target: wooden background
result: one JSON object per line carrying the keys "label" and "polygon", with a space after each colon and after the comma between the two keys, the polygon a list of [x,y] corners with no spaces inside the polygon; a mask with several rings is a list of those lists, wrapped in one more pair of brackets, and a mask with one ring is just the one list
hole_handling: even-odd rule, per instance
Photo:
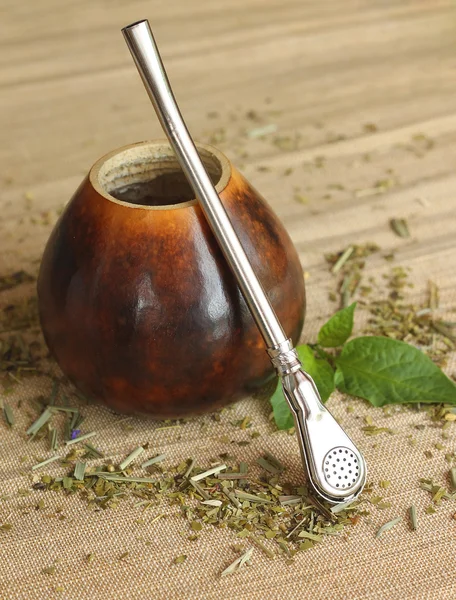
{"label": "wooden background", "polygon": [[[309,269],[329,250],[342,247],[346,240],[369,236],[386,220],[382,209],[415,219],[422,235],[419,247],[410,246],[406,251],[427,256],[436,269],[449,268],[453,232],[447,225],[454,212],[455,165],[456,13],[453,2],[439,0],[363,2],[357,0],[312,2],[285,0],[232,0],[222,3],[208,0],[165,2],[102,0],[96,2],[45,0],[36,3],[4,0],[0,8],[0,161],[3,215],[0,232],[3,252],[17,252],[17,234],[24,229],[24,206],[32,217],[65,203],[97,157],[126,143],[163,136],[120,33],[120,27],[145,16],[150,19],[180,105],[195,139],[215,141],[265,195],[285,222]],[[278,130],[264,141],[247,138],[239,132],[254,130],[259,125],[245,117],[252,110]],[[384,197],[357,198],[353,191],[370,187],[382,179],[398,179],[394,189]],[[44,243],[49,230],[37,227],[20,248],[26,255],[29,244]],[[271,141],[275,136],[298,137],[297,149],[282,150]],[[442,221],[442,235],[436,238],[427,234],[437,219]],[[305,206],[294,200],[295,189],[309,201]],[[325,168],[314,168],[314,159],[325,156]],[[430,220],[426,214],[428,198],[435,208]],[[286,178],[281,173],[290,166],[296,170]],[[425,135],[435,146],[427,152]],[[365,124],[374,124],[378,131],[366,131]],[[331,189],[331,184],[344,185],[345,190]],[[270,172],[258,171],[261,166],[272,168]],[[212,110],[221,116],[209,120]],[[412,139],[422,134],[424,142]]]}
{"label": "wooden background", "polygon": [[[438,283],[443,308],[455,311],[456,151],[456,9],[453,2],[441,0],[319,0],[198,0],[188,1],[58,0],[2,0],[0,8],[0,273],[22,268],[35,271],[53,223],[91,165],[103,154],[128,143],[163,136],[120,32],[120,27],[144,17],[150,20],[176,95],[194,138],[211,142],[225,152],[270,202],[294,239],[307,274],[308,310],[304,339],[312,339],[321,323],[336,309],[328,300],[328,291],[334,287],[323,253],[341,250],[350,243],[377,242],[385,253],[395,251],[397,264],[411,267],[415,284],[411,297],[424,299],[429,277]],[[353,566],[339,579],[338,571],[329,572],[332,592],[325,593],[326,571],[323,564],[314,579],[306,579],[305,560],[299,569],[277,565],[273,580],[247,584],[249,597],[326,598],[451,598],[456,592],[454,573],[454,525],[441,519],[441,535],[428,523],[432,543],[401,538],[401,554],[385,553],[370,575],[369,554],[346,544],[337,548],[350,554]],[[6,598],[58,597],[52,585],[28,565],[27,592],[21,585],[22,561],[29,549],[25,538],[11,555],[3,556],[2,583],[14,581]],[[167,598],[167,581],[159,579],[149,594],[136,588],[146,575],[124,576],[107,571],[91,583],[91,597]],[[201,573],[200,582],[181,597],[243,598],[235,579],[212,591]],[[60,597],[87,598],[77,559],[68,563],[71,592],[63,592]],[[412,236],[404,241],[393,234],[387,222],[393,217],[407,217]],[[371,472],[382,477],[391,460],[370,449]],[[375,275],[386,266],[380,255],[369,262]],[[210,567],[219,571],[224,559],[215,551]],[[396,466],[398,498],[402,477],[400,463]],[[356,564],[364,559],[364,570],[356,576]],[[321,556],[332,561],[330,544]],[[423,589],[418,582],[424,572],[427,578]],[[455,360],[447,365],[450,373],[455,371]],[[56,542],[64,544],[57,531],[53,533]],[[263,576],[273,575],[266,564]],[[418,470],[421,459],[413,458]]]}

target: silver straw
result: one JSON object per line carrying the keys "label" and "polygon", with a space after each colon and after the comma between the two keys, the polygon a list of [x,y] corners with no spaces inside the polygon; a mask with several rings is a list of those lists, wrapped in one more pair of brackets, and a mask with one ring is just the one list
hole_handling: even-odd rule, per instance
{"label": "silver straw", "polygon": [[286,335],[257,277],[201,160],[181,115],[173,94],[156,44],[147,19],[125,27],[122,32],[161,124],[168,138],[179,163],[199,203],[215,237],[235,277],[266,344],[268,354],[282,382],[284,394],[294,415],[301,455],[311,483],[316,492],[331,503],[350,502],[359,494],[365,484],[366,470],[363,457],[351,440],[323,405],[316,387],[311,377],[302,370],[300,361],[291,341]]}

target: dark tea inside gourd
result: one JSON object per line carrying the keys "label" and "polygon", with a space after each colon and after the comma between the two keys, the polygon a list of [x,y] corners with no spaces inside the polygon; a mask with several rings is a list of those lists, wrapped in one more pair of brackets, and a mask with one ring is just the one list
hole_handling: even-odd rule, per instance
{"label": "dark tea inside gourd", "polygon": [[[149,181],[145,181],[132,183],[110,190],[110,195],[119,200],[139,205],[148,206],[163,206],[182,203],[193,200],[195,196],[184,175],[181,171],[163,173],[158,175]],[[208,172],[214,186],[216,185],[220,177],[219,173]]]}

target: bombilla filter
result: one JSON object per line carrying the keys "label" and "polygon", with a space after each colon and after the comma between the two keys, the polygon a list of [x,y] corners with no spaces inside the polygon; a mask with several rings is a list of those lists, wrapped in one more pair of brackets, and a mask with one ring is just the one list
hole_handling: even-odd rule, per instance
{"label": "bombilla filter", "polygon": [[361,491],[366,479],[366,467],[362,456],[346,433],[323,405],[313,379],[303,371],[297,354],[286,335],[262,286],[258,279],[199,156],[193,141],[187,129],[174,97],[156,44],[147,20],[131,24],[122,30],[126,41],[161,124],[169,140],[178,161],[199,203],[217,241],[234,275],[265,342],[271,360],[282,380],[283,390],[295,418],[298,441],[304,465],[307,469],[310,481],[315,491],[326,500],[333,503],[350,501]]}

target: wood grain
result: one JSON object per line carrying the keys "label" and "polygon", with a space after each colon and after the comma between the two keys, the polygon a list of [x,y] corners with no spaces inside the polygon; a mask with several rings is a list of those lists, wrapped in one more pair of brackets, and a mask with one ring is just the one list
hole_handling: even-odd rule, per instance
{"label": "wood grain", "polygon": [[[371,186],[387,167],[400,171],[400,187],[381,198],[386,210],[399,207],[402,213],[420,213],[413,231],[420,235],[420,255],[436,243],[431,234],[441,222],[444,231],[448,228],[448,212],[453,205],[456,122],[454,106],[456,64],[454,7],[451,2],[345,2],[342,10],[337,2],[230,2],[219,6],[205,0],[193,3],[190,17],[184,1],[165,8],[160,2],[131,2],[128,9],[119,2],[69,2],[64,5],[48,1],[35,4],[3,3],[1,20],[0,145],[3,214],[2,231],[20,233],[24,227],[24,192],[35,197],[29,215],[64,205],[89,167],[100,155],[124,144],[162,135],[119,31],[121,26],[140,16],[150,17],[178,98],[195,137],[205,142],[215,127],[226,127],[226,142],[219,144],[268,198],[289,228],[306,264],[314,264],[313,250],[328,250],[379,226],[371,216],[372,206],[379,198],[357,201],[352,194],[333,193],[333,198],[320,203],[328,185],[336,181],[351,189]],[[278,111],[267,120],[276,122],[280,136],[302,135],[299,150],[282,152],[270,142],[248,141],[248,158],[239,160],[235,149],[244,144],[238,130],[251,126],[243,117],[249,109]],[[436,146],[423,160],[397,147],[421,132],[434,140]],[[309,206],[299,206],[293,199],[293,186],[312,186]],[[416,205],[415,196],[433,196],[433,229],[426,213]],[[49,230],[37,228],[22,250],[42,247]],[[327,156],[326,169],[302,169],[314,156]],[[16,236],[4,240],[4,252],[15,252]],[[377,124],[378,132],[366,135],[361,126],[368,121]],[[365,153],[375,153],[375,160],[352,167]],[[294,166],[297,171],[285,180],[279,170]],[[221,118],[209,121],[206,114],[216,109]],[[259,164],[273,168],[269,174],[256,171]],[[312,227],[301,227],[312,215]],[[234,113],[239,121],[232,122],[228,115]],[[327,143],[344,135],[345,140]]]}
{"label": "wood grain", "polygon": [[[268,200],[291,235],[307,275],[308,309],[303,339],[314,340],[320,325],[337,307],[327,299],[335,284],[324,257],[325,252],[339,251],[351,243],[377,242],[382,251],[369,258],[365,273],[379,281],[391,266],[382,256],[394,251],[396,264],[411,269],[410,301],[425,301],[429,278],[440,286],[440,315],[453,317],[456,305],[456,9],[453,0],[225,0],[175,0],[169,3],[157,0],[42,0],[38,2],[2,0],[0,14],[0,273],[22,268],[35,272],[54,221],[96,159],[116,147],[163,136],[121,35],[121,26],[145,17],[150,19],[176,94],[193,136],[201,142],[214,142]],[[430,500],[418,490],[418,477],[438,474],[443,482],[448,466],[441,455],[426,463],[423,452],[439,440],[437,429],[424,431],[419,451],[407,444],[405,436],[417,422],[413,413],[394,416],[404,433],[370,444],[336,397],[332,406],[365,450],[373,480],[392,479],[392,512],[371,515],[375,524],[405,513],[412,500],[423,514],[418,533],[399,525],[397,537],[376,540],[373,525],[363,523],[350,539],[333,538],[287,567],[281,559],[270,563],[256,551],[255,565],[223,586],[214,574],[229,563],[230,541],[218,530],[205,531],[207,543],[190,547],[189,571],[171,564],[182,542],[180,520],[155,523],[150,533],[151,543],[169,545],[158,554],[137,541],[130,521],[105,513],[87,515],[69,498],[66,511],[79,523],[78,535],[63,522],[45,530],[25,518],[2,566],[2,581],[9,581],[8,598],[49,598],[55,584],[39,573],[45,562],[61,558],[67,596],[159,598],[189,590],[189,597],[220,598],[291,598],[379,600],[384,598],[447,599],[456,597],[454,567],[454,529],[450,522],[450,507],[431,516],[423,513]],[[240,418],[253,413],[263,434],[260,443],[285,456],[294,478],[302,475],[294,440],[271,435],[264,407],[247,400]],[[194,442],[178,438],[167,446],[178,460],[201,454],[202,444],[215,456],[220,452],[219,432],[205,438],[199,422],[194,422]],[[149,435],[151,423],[137,421],[135,439],[107,432],[102,441],[112,454],[127,453]],[[392,217],[408,218],[411,238],[398,239],[387,225]],[[19,483],[17,459],[12,456],[3,482],[15,494]],[[107,554],[90,573],[82,558],[94,547]],[[263,139],[254,135],[265,125],[276,129]],[[133,547],[130,563],[115,558]],[[454,354],[447,364],[448,373],[456,373]],[[356,325],[361,330],[364,317],[361,312]]]}

